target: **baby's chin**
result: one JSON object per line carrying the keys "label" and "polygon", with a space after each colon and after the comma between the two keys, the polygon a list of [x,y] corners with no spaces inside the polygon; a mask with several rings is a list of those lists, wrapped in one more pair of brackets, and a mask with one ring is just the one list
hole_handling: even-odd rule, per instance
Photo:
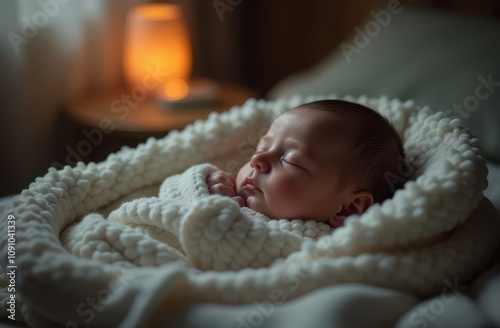
{"label": "baby's chin", "polygon": [[242,196],[244,199],[247,207],[266,216],[271,219],[276,219],[268,209],[264,205],[260,199],[259,199],[254,195],[251,195],[247,196]]}

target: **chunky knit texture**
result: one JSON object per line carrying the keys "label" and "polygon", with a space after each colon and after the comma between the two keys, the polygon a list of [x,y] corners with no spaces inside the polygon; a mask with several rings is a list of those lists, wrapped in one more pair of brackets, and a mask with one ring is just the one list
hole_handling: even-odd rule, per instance
{"label": "chunky knit texture", "polygon": [[[16,218],[17,318],[37,327],[50,327],[57,323],[81,323],[98,326],[137,325],[126,313],[139,317],[152,314],[138,309],[160,309],[171,304],[188,304],[203,301],[238,304],[268,299],[277,290],[288,300],[323,286],[345,282],[358,282],[394,288],[424,296],[439,293],[443,287],[443,280],[459,277],[461,282],[471,281],[490,264],[498,247],[498,215],[482,215],[479,206],[487,182],[485,160],[476,141],[457,119],[451,120],[409,101],[405,102],[384,98],[345,98],[374,108],[392,121],[402,138],[411,165],[401,169],[401,176],[414,178],[381,205],[374,205],[361,216],[348,218],[343,226],[326,235],[324,229],[307,221],[286,222],[270,220],[249,209],[242,210],[231,198],[204,194],[200,180],[211,166],[199,166],[176,178],[179,186],[170,191],[177,195],[141,198],[121,205],[106,218],[98,209],[141,189],[157,184],[199,163],[220,161],[230,167],[241,164],[242,150],[251,136],[257,136],[281,113],[302,103],[324,98],[336,98],[332,95],[305,98],[296,97],[274,101],[252,100],[223,114],[213,114],[205,121],[196,122],[180,132],[176,131],[159,140],[151,139],[134,149],[125,148],[100,163],[82,164],[60,170],[51,169],[22,192],[2,216],[2,221],[12,214]],[[182,247],[174,247],[162,242],[161,231],[167,231],[178,239]],[[6,224],[1,224],[0,249],[6,255],[7,237]],[[99,310],[90,315],[86,303],[91,296],[99,300]],[[3,279],[0,304],[4,307],[9,296]],[[146,226],[157,229],[156,234],[148,234],[139,228]],[[1,263],[4,271],[8,265],[4,256]]]}

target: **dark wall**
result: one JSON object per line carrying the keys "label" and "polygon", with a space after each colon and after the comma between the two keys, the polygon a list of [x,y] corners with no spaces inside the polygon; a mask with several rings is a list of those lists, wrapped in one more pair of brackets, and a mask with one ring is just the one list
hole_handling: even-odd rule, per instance
{"label": "dark wall", "polygon": [[360,0],[355,2],[314,0],[308,1],[286,0],[182,0],[189,18],[194,54],[194,75],[211,77],[219,80],[239,83],[254,89],[264,96],[271,87],[285,77],[293,73],[310,67],[335,49],[343,39],[353,33],[356,26],[363,27],[364,19],[369,18],[370,11],[382,9],[395,1],[403,5],[429,6],[447,11],[499,16],[500,10],[500,1],[495,0]]}
{"label": "dark wall", "polygon": [[212,1],[190,0],[184,2],[189,19],[194,53],[194,75],[211,77],[221,80],[239,83],[254,89],[263,96],[277,82],[294,72],[308,68],[333,50],[373,8],[377,8],[378,0],[364,0],[351,3],[336,1],[323,1],[275,0],[271,1],[257,0],[222,0]]}

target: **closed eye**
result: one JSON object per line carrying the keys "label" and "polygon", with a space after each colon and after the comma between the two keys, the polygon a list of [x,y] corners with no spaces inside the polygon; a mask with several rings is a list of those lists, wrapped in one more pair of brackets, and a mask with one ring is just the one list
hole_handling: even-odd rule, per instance
{"label": "closed eye", "polygon": [[290,159],[285,158],[284,156],[280,158],[280,162],[283,167],[285,168],[289,168],[298,169],[308,172],[305,168],[294,162]]}

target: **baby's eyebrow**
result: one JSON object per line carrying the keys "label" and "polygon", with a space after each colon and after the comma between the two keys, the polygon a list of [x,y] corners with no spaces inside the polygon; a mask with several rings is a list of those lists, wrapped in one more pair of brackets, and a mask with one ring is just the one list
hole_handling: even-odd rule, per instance
{"label": "baby's eyebrow", "polygon": [[291,147],[299,150],[301,154],[301,157],[308,161],[314,161],[314,157],[313,155],[305,143],[304,142],[293,139],[287,138],[285,141],[286,144]]}
{"label": "baby's eyebrow", "polygon": [[289,148],[290,146],[297,149],[302,150],[308,153],[306,144],[301,141],[290,138],[286,138],[285,141],[285,146],[286,144]]}

